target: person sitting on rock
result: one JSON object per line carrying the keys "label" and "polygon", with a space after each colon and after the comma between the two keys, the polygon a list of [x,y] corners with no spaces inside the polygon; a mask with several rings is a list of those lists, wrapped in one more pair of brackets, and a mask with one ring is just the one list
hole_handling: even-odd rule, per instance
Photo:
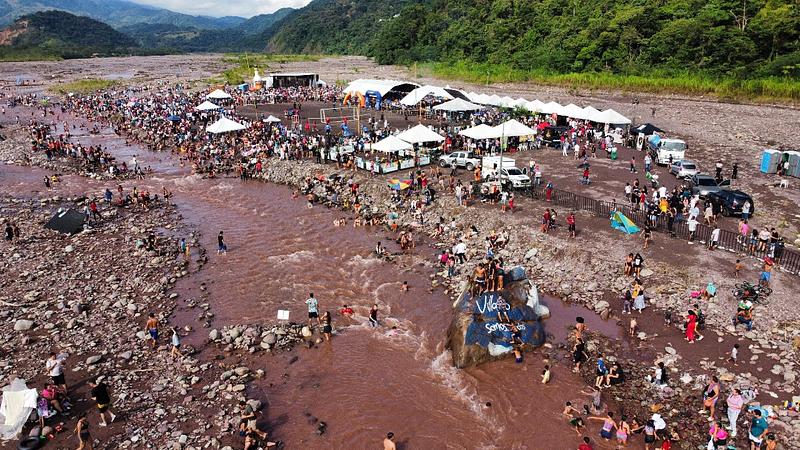
{"label": "person sitting on rock", "polygon": [[244,401],[239,401],[239,407],[243,410],[240,416],[239,429],[239,434],[243,436],[246,434],[249,429],[256,429],[256,416],[255,412],[251,406]]}
{"label": "person sitting on rock", "polygon": [[752,309],[740,309],[737,313],[733,320],[734,329],[738,324],[745,324],[747,331],[751,331],[753,326]]}

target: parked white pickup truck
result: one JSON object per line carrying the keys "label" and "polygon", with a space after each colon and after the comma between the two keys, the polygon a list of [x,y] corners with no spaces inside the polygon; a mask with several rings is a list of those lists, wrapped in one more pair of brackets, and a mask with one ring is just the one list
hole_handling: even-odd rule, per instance
{"label": "parked white pickup truck", "polygon": [[474,168],[479,166],[481,159],[472,152],[464,151],[457,151],[439,157],[438,163],[440,167],[447,167],[454,166],[463,167],[470,171],[474,170]]}

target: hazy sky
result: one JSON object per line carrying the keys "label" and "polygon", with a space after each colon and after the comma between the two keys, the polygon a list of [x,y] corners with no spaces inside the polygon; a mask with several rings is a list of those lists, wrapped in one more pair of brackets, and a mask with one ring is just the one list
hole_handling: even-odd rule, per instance
{"label": "hazy sky", "polygon": [[283,7],[300,7],[310,2],[310,0],[130,0],[136,3],[149,5],[167,9],[178,12],[195,15],[203,15],[219,17],[224,16],[238,16],[245,17],[272,12]]}

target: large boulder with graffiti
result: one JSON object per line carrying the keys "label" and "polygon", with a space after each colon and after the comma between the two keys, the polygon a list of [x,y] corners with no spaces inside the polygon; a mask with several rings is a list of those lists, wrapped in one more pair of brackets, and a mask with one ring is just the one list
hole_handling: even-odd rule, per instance
{"label": "large boulder with graffiti", "polygon": [[462,368],[513,355],[511,323],[520,331],[523,352],[545,344],[545,333],[539,318],[548,315],[547,307],[539,304],[537,287],[527,279],[523,268],[517,267],[507,273],[505,289],[501,291],[489,292],[473,297],[467,288],[454,304],[455,312],[453,320],[448,331],[448,346],[451,350],[455,367]]}

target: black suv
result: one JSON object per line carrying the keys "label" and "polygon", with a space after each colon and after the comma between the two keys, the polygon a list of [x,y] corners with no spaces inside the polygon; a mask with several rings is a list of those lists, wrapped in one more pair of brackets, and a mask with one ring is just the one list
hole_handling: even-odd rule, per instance
{"label": "black suv", "polygon": [[728,216],[741,215],[742,207],[746,201],[750,201],[750,215],[752,216],[755,211],[753,199],[747,194],[738,190],[722,190],[714,192],[709,192],[706,197],[706,200],[710,202],[715,206],[714,210],[719,210],[723,216]]}

